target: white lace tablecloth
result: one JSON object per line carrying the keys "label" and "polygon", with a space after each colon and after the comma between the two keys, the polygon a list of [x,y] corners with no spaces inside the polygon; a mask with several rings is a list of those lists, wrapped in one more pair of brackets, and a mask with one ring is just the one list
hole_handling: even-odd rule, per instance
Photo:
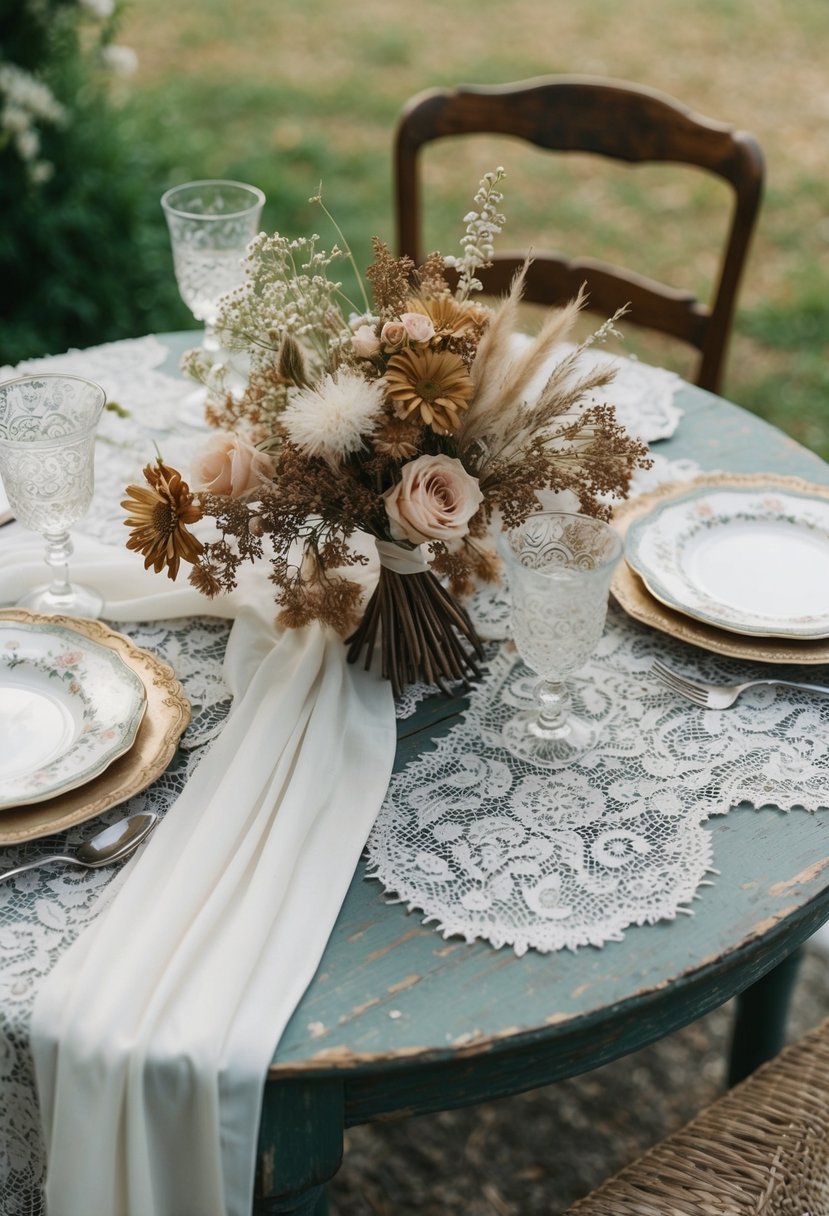
{"label": "white lace tablecloth", "polygon": [[[700,876],[709,862],[700,819],[686,826],[662,799],[652,828],[645,828],[646,806],[664,782],[646,769],[639,732],[643,723],[658,719],[671,765],[694,738],[689,716],[674,705],[658,710],[659,695],[640,689],[634,701],[625,686],[625,663],[640,671],[648,638],[615,621],[599,659],[600,677],[591,669],[591,707],[609,719],[605,739],[615,741],[597,767],[574,770],[565,787],[557,774],[554,789],[567,820],[533,809],[551,778],[512,771],[484,737],[489,728],[474,710],[438,749],[394,782],[371,844],[376,874],[400,896],[439,920],[444,930],[545,949],[616,937],[624,924],[668,914],[670,900],[686,901],[692,893],[691,880],[660,902],[653,884],[655,872],[671,874],[669,825]],[[44,1159],[27,1031],[38,983],[118,888],[123,872],[81,872],[41,869],[0,885],[0,1212],[5,1216],[41,1216]],[[98,434],[95,501],[81,528],[97,538],[121,546],[125,537],[119,505],[123,489],[155,455],[157,442],[167,461],[186,470],[197,432],[176,433],[176,412],[188,385],[162,368],[169,353],[163,341],[151,336],[0,369],[0,378],[42,370],[74,372],[98,381],[129,416],[105,413]],[[173,666],[194,709],[177,761],[153,786],[104,817],[104,822],[146,808],[162,814],[184,787],[200,749],[219,731],[230,704],[221,673],[228,628],[221,620],[201,619],[118,626],[141,646],[156,651]],[[681,382],[670,374],[622,360],[615,392],[627,424],[650,441],[670,434],[681,417],[672,397]],[[89,834],[88,825],[57,839],[4,849],[4,865],[10,867],[45,850],[68,846]],[[698,472],[693,462],[671,463],[658,459],[639,487]],[[526,692],[526,681],[508,676],[501,656],[494,663],[485,688],[500,682],[508,699]],[[795,748],[807,721],[791,712],[780,729]],[[477,805],[475,789],[485,771],[490,794],[504,791],[490,807]],[[489,636],[498,636],[504,605],[488,601]],[[642,709],[643,719],[624,728],[623,696]],[[633,899],[634,914],[627,917],[612,911],[613,893]],[[413,690],[397,712],[411,712],[424,690]],[[409,827],[398,829],[406,805],[417,809]],[[451,791],[452,814],[440,805],[439,790]],[[691,780],[708,789],[703,773],[690,767]],[[457,899],[448,896],[448,875],[456,874]],[[565,906],[583,910],[566,926]],[[410,889],[401,878],[408,867],[415,878]],[[588,914],[590,904],[602,909],[600,917]],[[637,870],[630,856],[646,859]],[[648,884],[648,902],[637,887]],[[475,827],[467,822],[474,802]]]}

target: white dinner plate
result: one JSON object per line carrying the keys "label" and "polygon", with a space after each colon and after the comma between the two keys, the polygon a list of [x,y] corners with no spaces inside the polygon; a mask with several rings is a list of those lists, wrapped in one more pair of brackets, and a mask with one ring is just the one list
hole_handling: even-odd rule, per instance
{"label": "white dinner plate", "polygon": [[758,486],[715,489],[700,487],[660,506],[630,526],[626,540],[626,558],[655,598],[679,612],[729,631],[754,636],[812,639],[829,638],[829,500],[782,490],[777,485]]}
{"label": "white dinner plate", "polygon": [[36,623],[0,619],[0,810],[36,803],[89,781],[132,746],[146,707],[146,691],[142,681],[114,650],[65,625],[47,621]]}

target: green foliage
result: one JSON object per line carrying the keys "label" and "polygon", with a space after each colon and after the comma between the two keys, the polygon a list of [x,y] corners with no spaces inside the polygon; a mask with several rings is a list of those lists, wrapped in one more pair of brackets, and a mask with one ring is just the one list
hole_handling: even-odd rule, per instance
{"label": "green foliage", "polygon": [[109,98],[104,77],[95,58],[97,47],[86,49],[82,43],[86,31],[69,0],[55,5],[48,21],[33,20],[27,5],[18,3],[0,25],[4,58],[42,77],[67,112],[66,122],[41,128],[41,155],[53,168],[47,181],[33,183],[23,160],[9,144],[0,149],[0,279],[4,287],[0,301],[0,362],[13,363],[25,358],[148,331],[151,327],[178,328],[191,323],[175,292],[164,222],[152,222],[165,176],[162,156],[154,144],[138,137],[130,110],[116,106]]}
{"label": "green foliage", "polygon": [[765,302],[746,312],[740,321],[740,329],[752,339],[758,349],[770,351],[776,356],[772,364],[753,371],[750,362],[740,370],[746,381],[745,400],[750,405],[756,402],[767,419],[829,461],[829,358],[829,307],[825,279],[820,270],[814,267],[799,269],[795,283],[786,298]]}

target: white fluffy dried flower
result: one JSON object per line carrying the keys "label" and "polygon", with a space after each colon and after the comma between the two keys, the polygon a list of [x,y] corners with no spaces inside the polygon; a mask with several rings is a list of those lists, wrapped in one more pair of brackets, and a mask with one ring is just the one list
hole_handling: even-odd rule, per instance
{"label": "white fluffy dried flower", "polygon": [[316,387],[304,389],[292,395],[281,417],[290,441],[308,457],[320,457],[336,468],[348,457],[365,447],[365,437],[374,430],[383,412],[384,394],[379,382],[370,382],[348,369],[342,369],[335,374],[327,374]]}

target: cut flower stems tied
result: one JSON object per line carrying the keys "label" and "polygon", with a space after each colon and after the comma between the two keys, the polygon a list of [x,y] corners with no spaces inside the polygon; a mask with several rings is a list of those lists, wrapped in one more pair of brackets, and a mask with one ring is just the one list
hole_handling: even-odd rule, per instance
{"label": "cut flower stems tied", "polygon": [[[505,300],[483,303],[477,273],[489,260],[505,219],[501,213],[503,169],[484,175],[455,258],[432,252],[421,266],[393,254],[378,237],[358,301],[345,298],[334,271],[338,260],[353,258],[341,231],[329,253],[320,248],[319,238],[260,234],[247,248],[244,284],[224,297],[216,327],[227,350],[245,352],[250,368],[243,392],[230,392],[222,365],[207,366],[201,350],[185,355],[184,369],[211,386],[205,417],[217,430],[205,453],[195,450],[189,484],[161,463],[148,467],[149,489],[129,487],[130,547],[143,553],[147,564],[176,576],[181,561],[191,564],[190,581],[210,597],[233,589],[242,562],[268,561],[280,625],[299,628],[317,620],[345,637],[348,660],[370,667],[375,651],[395,693],[418,680],[444,688],[478,678],[483,650],[460,597],[501,576],[492,527],[514,527],[539,508],[536,490],[572,491],[581,512],[607,518],[610,500],[627,495],[634,469],[648,465],[647,448],[623,430],[605,393],[614,370],[582,363],[584,348],[614,330],[618,313],[584,343],[557,352],[578,318],[584,296],[550,312],[536,337],[515,341],[526,267],[517,275]],[[360,534],[375,538],[380,562],[380,578],[367,603],[354,571],[368,562]],[[188,526],[199,514],[213,524],[211,535],[190,534]],[[458,281],[451,290],[447,267]]]}

